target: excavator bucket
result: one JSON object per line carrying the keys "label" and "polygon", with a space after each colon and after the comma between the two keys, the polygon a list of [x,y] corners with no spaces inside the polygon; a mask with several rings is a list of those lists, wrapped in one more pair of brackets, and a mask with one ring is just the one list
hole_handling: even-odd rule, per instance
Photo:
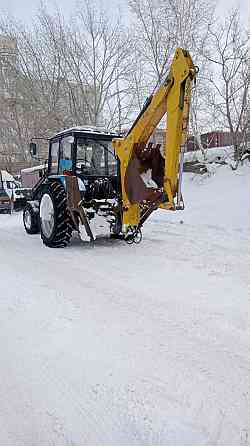
{"label": "excavator bucket", "polygon": [[161,195],[163,199],[163,194],[162,190],[164,182],[164,159],[159,150],[159,145],[153,147],[153,144],[146,145],[136,143],[133,148],[131,157],[126,170],[124,185],[129,200],[131,204],[140,203],[147,201],[156,201]]}

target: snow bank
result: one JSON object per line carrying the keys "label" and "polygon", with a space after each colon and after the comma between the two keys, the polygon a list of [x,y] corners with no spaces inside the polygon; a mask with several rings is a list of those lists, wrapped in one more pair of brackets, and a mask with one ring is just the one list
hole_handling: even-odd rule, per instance
{"label": "snow bank", "polygon": [[188,152],[184,154],[184,158],[185,162],[210,162],[208,163],[215,162],[220,161],[220,162],[224,161],[226,162],[233,159],[233,149],[230,145],[226,147],[210,148],[204,151],[204,153],[200,150],[199,150],[192,152]]}

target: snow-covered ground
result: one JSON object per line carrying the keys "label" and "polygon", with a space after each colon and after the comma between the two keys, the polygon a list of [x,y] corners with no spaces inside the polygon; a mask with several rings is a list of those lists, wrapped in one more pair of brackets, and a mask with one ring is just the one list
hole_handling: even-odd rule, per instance
{"label": "snow-covered ground", "polygon": [[235,172],[226,167],[219,167],[215,176],[209,178],[185,175],[184,193],[186,204],[185,212],[156,212],[145,226],[143,242],[137,246],[102,238],[92,247],[75,239],[68,248],[55,250],[44,247],[39,236],[28,236],[23,229],[20,214],[0,215],[0,253],[1,257],[0,278],[0,445],[8,446],[250,446],[250,171],[246,166]]}

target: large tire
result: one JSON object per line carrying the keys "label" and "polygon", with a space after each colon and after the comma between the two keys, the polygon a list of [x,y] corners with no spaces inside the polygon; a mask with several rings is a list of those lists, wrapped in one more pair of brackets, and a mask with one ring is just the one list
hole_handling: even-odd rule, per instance
{"label": "large tire", "polygon": [[36,234],[40,232],[39,217],[39,215],[38,210],[36,213],[31,203],[27,202],[23,211],[23,222],[25,230],[28,234]]}
{"label": "large tire", "polygon": [[62,184],[58,181],[55,181],[48,184],[41,197],[40,204],[40,223],[41,237],[45,245],[52,248],[65,247],[70,241],[72,233],[72,226],[70,216],[67,207],[67,202],[65,190]]}

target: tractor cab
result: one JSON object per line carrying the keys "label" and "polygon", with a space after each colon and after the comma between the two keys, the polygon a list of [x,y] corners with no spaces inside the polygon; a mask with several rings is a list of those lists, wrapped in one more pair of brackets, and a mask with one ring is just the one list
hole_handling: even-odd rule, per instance
{"label": "tractor cab", "polygon": [[87,128],[75,127],[59,133],[50,139],[49,146],[48,171],[48,177],[63,176],[76,176],[78,179],[78,184],[82,198],[86,200],[112,198],[117,195],[119,185],[118,181],[119,165],[112,146],[112,139],[119,136],[114,133],[103,132],[95,128]]}

